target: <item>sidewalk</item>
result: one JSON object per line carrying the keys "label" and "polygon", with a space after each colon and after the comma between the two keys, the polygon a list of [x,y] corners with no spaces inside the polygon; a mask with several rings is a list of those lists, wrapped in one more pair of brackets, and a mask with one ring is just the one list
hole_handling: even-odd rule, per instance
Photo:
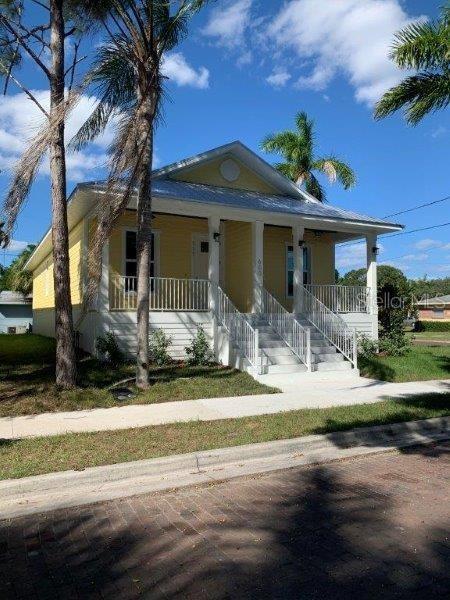
{"label": "sidewalk", "polygon": [[389,398],[403,399],[418,394],[450,392],[450,380],[400,383],[388,383],[351,376],[334,380],[330,378],[322,380],[306,377],[302,374],[298,379],[295,375],[262,376],[259,380],[282,389],[282,393],[223,398],[218,398],[170,402],[146,405],[132,405],[120,407],[0,418],[0,439],[14,439],[26,437],[51,436],[67,433],[104,431],[199,420],[204,421],[270,414],[306,408],[321,408],[333,406],[372,403]]}

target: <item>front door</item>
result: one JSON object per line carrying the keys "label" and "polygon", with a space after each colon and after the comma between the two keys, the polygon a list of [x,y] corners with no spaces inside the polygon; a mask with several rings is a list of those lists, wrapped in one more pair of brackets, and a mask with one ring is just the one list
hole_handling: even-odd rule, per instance
{"label": "front door", "polygon": [[209,257],[209,239],[207,234],[193,234],[193,248],[192,271],[192,275],[194,279],[208,279]]}

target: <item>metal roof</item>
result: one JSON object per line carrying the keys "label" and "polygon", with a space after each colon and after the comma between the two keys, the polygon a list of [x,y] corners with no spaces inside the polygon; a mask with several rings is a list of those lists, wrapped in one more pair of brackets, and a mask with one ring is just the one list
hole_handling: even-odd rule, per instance
{"label": "metal roof", "polygon": [[11,305],[22,304],[26,305],[30,304],[32,300],[30,296],[25,296],[21,293],[7,290],[0,292],[0,304],[6,304]]}
{"label": "metal roof", "polygon": [[168,179],[157,179],[152,181],[152,196],[165,199],[171,199],[208,204],[226,205],[231,207],[275,213],[333,219],[383,225],[401,228],[400,225],[369,216],[342,209],[331,205],[317,202],[312,202],[289,196],[279,195],[271,195],[250,191],[219,187],[196,183],[191,183]]}

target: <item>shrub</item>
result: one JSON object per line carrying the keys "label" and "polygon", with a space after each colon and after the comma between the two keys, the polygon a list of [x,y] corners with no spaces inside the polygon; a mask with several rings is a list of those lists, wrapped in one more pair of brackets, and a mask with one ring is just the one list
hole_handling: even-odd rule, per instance
{"label": "shrub", "polygon": [[374,340],[365,334],[358,334],[357,339],[358,356],[365,358],[370,358],[374,356],[374,355],[378,353],[378,343]]}
{"label": "shrub", "polygon": [[118,345],[117,340],[115,336],[112,332],[108,332],[105,336],[99,336],[96,340],[96,348],[97,352],[100,356],[100,359],[105,361],[114,365],[118,365],[124,361],[124,356]]}
{"label": "shrub", "polygon": [[199,326],[196,335],[190,346],[185,347],[185,350],[188,357],[186,362],[190,365],[195,366],[207,365],[214,360],[214,355],[210,347],[209,341],[203,328]]}
{"label": "shrub", "polygon": [[394,332],[379,338],[379,350],[391,356],[404,356],[410,351],[411,347],[411,343],[410,339],[406,336],[404,332]]}
{"label": "shrub", "polygon": [[150,353],[151,359],[157,366],[162,366],[170,364],[172,360],[167,350],[172,344],[172,338],[165,333],[162,329],[156,329],[152,334],[150,344]]}
{"label": "shrub", "polygon": [[416,321],[415,326],[415,331],[418,332],[424,331],[437,332],[450,332],[450,321]]}

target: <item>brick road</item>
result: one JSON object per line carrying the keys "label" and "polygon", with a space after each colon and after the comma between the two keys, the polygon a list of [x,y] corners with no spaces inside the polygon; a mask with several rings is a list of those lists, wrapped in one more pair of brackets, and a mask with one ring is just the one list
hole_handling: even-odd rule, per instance
{"label": "brick road", "polygon": [[147,495],[0,522],[0,598],[62,598],[154,598],[207,599],[266,598],[301,599],[430,598],[450,597],[449,485],[450,479],[450,443],[401,453],[391,453],[317,467],[301,468],[263,476],[159,495]]}

